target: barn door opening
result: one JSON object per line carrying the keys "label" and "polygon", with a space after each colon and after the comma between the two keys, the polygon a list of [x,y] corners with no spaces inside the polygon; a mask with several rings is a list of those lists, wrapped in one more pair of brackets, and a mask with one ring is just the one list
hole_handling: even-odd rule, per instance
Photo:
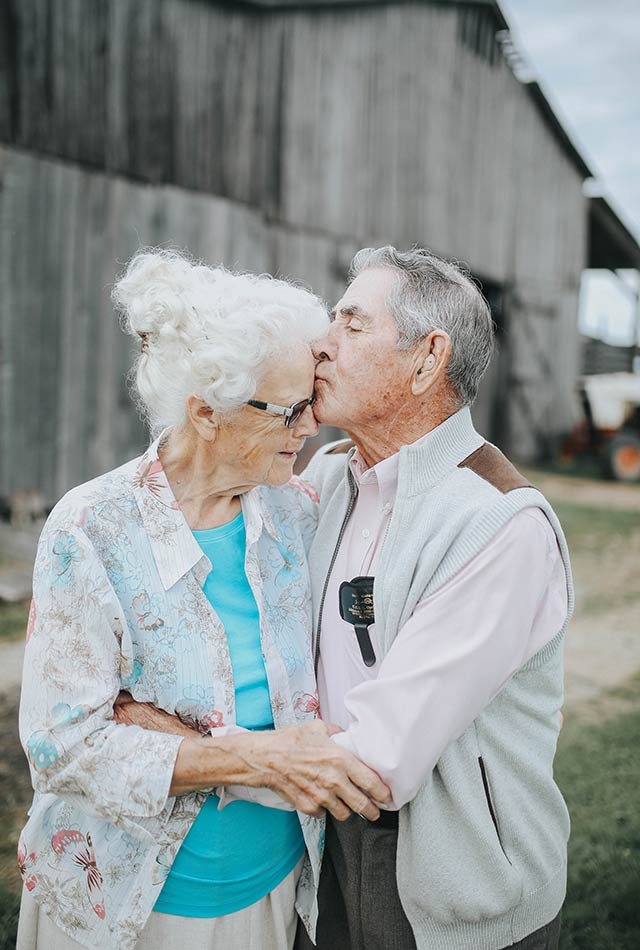
{"label": "barn door opening", "polygon": [[488,280],[476,278],[489,305],[495,328],[495,349],[489,366],[481,382],[476,402],[473,407],[472,412],[474,423],[479,432],[499,447],[506,448],[508,439],[508,399],[509,371],[507,347],[505,289],[502,285]]}

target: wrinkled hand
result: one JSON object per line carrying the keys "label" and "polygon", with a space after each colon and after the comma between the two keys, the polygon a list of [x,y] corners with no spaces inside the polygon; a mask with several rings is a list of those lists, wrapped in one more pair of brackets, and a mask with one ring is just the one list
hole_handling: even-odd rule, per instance
{"label": "wrinkled hand", "polygon": [[[177,777],[171,794],[181,794],[193,788],[218,784],[242,784],[256,788],[270,788],[300,811],[318,817],[329,811],[337,820],[346,820],[354,811],[371,820],[379,818],[379,810],[375,802],[386,803],[391,801],[391,792],[375,772],[346,750],[331,741],[330,736],[343,730],[334,725],[317,720],[305,724],[288,726],[273,732],[248,732],[223,739],[219,746],[240,761],[240,770],[235,766],[231,783],[226,782],[223,776],[193,782],[186,778],[184,788]],[[121,692],[114,703],[114,717],[117,724],[136,725],[146,729],[193,738],[201,737],[198,731],[150,703],[138,703],[127,692]],[[190,772],[195,768],[201,775],[204,748],[215,749],[216,737],[212,736],[192,748],[195,758]],[[191,744],[181,747],[179,758],[189,757]]]}
{"label": "wrinkled hand", "polygon": [[127,692],[121,691],[114,703],[114,718],[117,723],[123,725],[136,725],[148,730],[193,737],[199,735],[198,730],[185,724],[177,717],[159,709],[150,703],[142,703],[137,701]]}
{"label": "wrinkled hand", "polygon": [[299,810],[318,817],[328,810],[337,820],[345,820],[353,813],[358,813],[372,821],[379,817],[379,810],[375,802],[386,803],[391,801],[391,792],[375,772],[346,750],[330,740],[329,735],[341,730],[318,721],[283,728],[272,733],[255,733],[238,737],[239,743],[237,751],[252,772],[245,783],[254,786],[262,785],[271,788],[294,805]]}

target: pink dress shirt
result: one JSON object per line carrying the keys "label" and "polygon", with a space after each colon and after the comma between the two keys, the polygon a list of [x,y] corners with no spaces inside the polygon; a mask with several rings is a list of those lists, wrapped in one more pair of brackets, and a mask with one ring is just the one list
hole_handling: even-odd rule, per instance
{"label": "pink dress shirt", "polygon": [[397,487],[398,455],[391,456],[368,470],[357,450],[349,464],[360,490],[330,578],[323,615],[318,675],[321,718],[345,729],[333,739],[377,771],[393,792],[393,809],[411,801],[449,743],[459,737],[502,688],[510,677],[560,631],[568,612],[565,571],[553,529],[540,509],[519,511],[477,556],[436,592],[420,602],[382,661],[374,624],[369,631],[377,659],[372,668],[364,665],[353,627],[340,618],[337,593],[342,582],[359,575],[375,575],[376,562],[389,524]]}

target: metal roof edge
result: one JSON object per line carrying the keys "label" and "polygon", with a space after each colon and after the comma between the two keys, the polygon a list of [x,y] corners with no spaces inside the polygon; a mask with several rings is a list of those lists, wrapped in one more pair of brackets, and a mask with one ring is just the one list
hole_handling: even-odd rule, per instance
{"label": "metal roof edge", "polygon": [[520,81],[537,107],[544,120],[552,132],[560,142],[571,159],[586,178],[594,177],[591,170],[559,119],[541,87],[537,81]]}

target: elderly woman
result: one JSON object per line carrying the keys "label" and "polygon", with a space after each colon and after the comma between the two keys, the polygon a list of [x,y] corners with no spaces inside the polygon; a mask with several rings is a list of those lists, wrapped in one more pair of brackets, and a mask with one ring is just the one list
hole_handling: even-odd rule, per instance
{"label": "elderly woman", "polygon": [[[312,487],[292,477],[292,466],[306,437],[318,431],[312,412],[314,365],[308,342],[325,327],[327,316],[319,301],[306,291],[268,277],[242,276],[194,264],[177,254],[160,251],[136,255],[114,291],[127,331],[142,341],[135,374],[140,403],[158,437],[143,456],[68,493],[54,509],[43,532],[36,559],[19,728],[32,771],[35,799],[18,848],[24,887],[18,950],[225,948],[283,950],[293,944],[296,923],[294,901],[308,929],[313,930],[325,807],[340,819],[356,811],[373,819],[379,813],[371,800],[388,801],[388,790],[368,768],[330,741],[328,728],[318,721],[311,642],[309,580],[305,553],[314,529],[316,500]],[[116,722],[113,706],[121,689],[199,729],[187,738]],[[284,798],[298,809],[272,808]]]}

